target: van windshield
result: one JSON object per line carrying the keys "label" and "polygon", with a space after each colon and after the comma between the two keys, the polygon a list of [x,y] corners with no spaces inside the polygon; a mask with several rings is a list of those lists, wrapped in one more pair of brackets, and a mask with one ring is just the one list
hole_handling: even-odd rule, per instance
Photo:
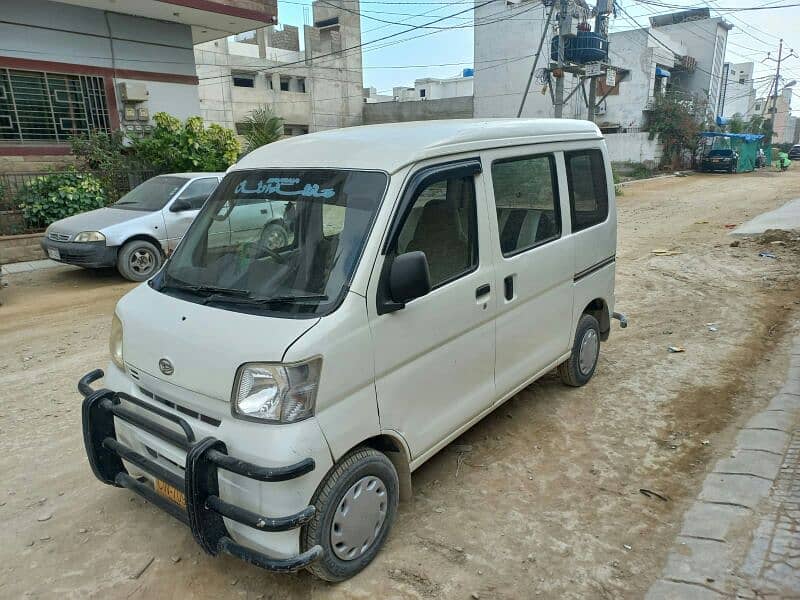
{"label": "van windshield", "polygon": [[379,172],[308,169],[304,170],[260,170],[235,172],[227,175],[203,208],[165,267],[150,284],[159,291],[195,302],[234,311],[258,314],[280,314],[299,317],[321,316],[335,309],[346,291],[388,183],[388,175]]}

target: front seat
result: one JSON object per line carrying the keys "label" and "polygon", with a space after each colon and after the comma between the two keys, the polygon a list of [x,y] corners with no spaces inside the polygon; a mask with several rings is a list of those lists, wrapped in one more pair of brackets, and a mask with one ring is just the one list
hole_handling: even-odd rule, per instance
{"label": "front seat", "polygon": [[425,253],[429,266],[432,286],[436,286],[447,279],[465,270],[470,263],[469,250],[467,242],[460,234],[461,229],[457,212],[447,200],[434,200],[427,203],[422,210],[413,237],[409,243],[406,251],[421,251]]}

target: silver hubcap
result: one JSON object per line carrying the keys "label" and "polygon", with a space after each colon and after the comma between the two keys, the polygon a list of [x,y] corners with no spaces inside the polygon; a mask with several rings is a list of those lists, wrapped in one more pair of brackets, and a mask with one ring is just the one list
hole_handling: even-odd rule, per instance
{"label": "silver hubcap", "polygon": [[130,266],[132,270],[139,274],[147,274],[152,270],[155,264],[155,257],[148,249],[137,249],[131,254],[130,261]]}
{"label": "silver hubcap", "polygon": [[386,517],[387,505],[387,494],[385,484],[376,476],[366,476],[350,487],[341,500],[334,516],[330,535],[332,548],[337,557],[343,560],[353,560],[363,555],[372,545],[379,534]]}
{"label": "silver hubcap", "polygon": [[595,329],[589,329],[584,335],[580,343],[579,360],[579,369],[583,375],[587,375],[592,369],[597,359],[599,348],[599,340]]}

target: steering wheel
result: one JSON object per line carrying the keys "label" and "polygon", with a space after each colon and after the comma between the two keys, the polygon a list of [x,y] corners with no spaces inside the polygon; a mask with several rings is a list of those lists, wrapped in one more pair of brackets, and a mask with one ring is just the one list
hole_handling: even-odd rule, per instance
{"label": "steering wheel", "polygon": [[280,254],[276,251],[270,248],[264,244],[260,241],[254,243],[253,246],[255,258],[263,258],[266,254],[272,258],[277,262],[281,264],[285,264],[285,258]]}

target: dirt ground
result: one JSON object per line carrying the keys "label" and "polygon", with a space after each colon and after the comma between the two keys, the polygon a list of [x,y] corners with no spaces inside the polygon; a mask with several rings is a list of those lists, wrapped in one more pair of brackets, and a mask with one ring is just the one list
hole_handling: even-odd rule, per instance
{"label": "dirt ground", "polygon": [[[641,598],[659,571],[684,511],[714,459],[727,453],[735,427],[762,406],[777,388],[787,366],[786,338],[800,311],[800,246],[751,241],[732,248],[727,227],[800,196],[800,169],[781,174],[696,175],[634,183],[619,198],[617,306],[632,322],[626,331],[615,326],[593,381],[582,389],[565,389],[552,374],[529,387],[457,440],[472,450],[450,446],[413,474],[414,499],[404,505],[386,546],[372,565],[358,577],[339,585],[324,584],[305,573],[277,577],[228,557],[213,558],[203,555],[186,528],[125,490],[104,486],[93,478],[83,452],[76,380],[87,371],[105,364],[113,304],[131,287],[112,272],[88,272],[67,267],[6,277],[10,286],[0,292],[0,502],[0,597],[197,598]],[[660,492],[668,501],[645,497],[640,487]],[[778,259],[758,257],[762,249],[776,254]],[[668,353],[669,345],[685,347],[684,353]],[[657,257],[654,248],[675,251]]]}

